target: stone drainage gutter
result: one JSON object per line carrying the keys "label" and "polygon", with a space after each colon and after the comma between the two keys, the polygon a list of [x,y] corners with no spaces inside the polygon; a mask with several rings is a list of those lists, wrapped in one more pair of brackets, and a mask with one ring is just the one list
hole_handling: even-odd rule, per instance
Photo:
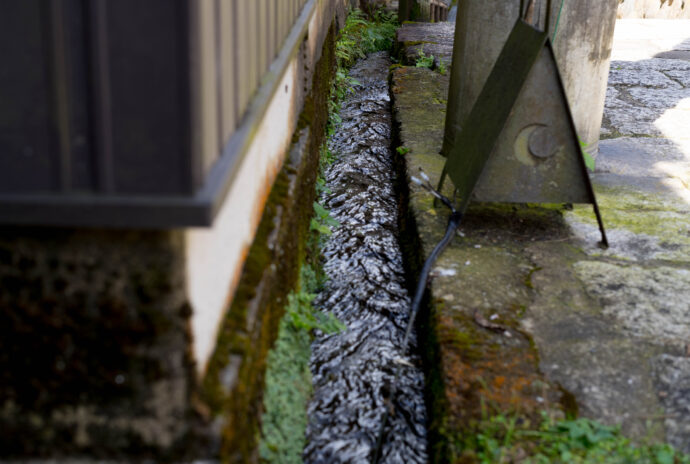
{"label": "stone drainage gutter", "polygon": [[[312,346],[311,367],[314,391],[308,412],[307,445],[304,452],[304,462],[370,462],[374,457],[382,421],[387,408],[394,408],[386,425],[379,462],[396,463],[427,463],[426,414],[423,391],[424,381],[417,356],[406,353],[415,351],[416,340],[412,336],[410,351],[403,343],[410,307],[410,298],[406,289],[402,254],[398,241],[398,208],[394,186],[394,162],[390,147],[391,119],[387,77],[390,61],[386,52],[371,55],[354,66],[349,75],[360,83],[342,104],[342,123],[328,145],[336,159],[325,175],[328,191],[320,198],[324,205],[341,225],[334,230],[322,250],[327,283],[314,304],[321,309],[334,313],[348,328],[340,333],[318,335]],[[386,401],[397,373],[397,393],[391,402]]]}
{"label": "stone drainage gutter", "polygon": [[[657,133],[656,138],[621,138],[603,142],[593,182],[613,246],[606,252],[596,247],[596,229],[591,207],[576,207],[472,204],[456,239],[439,260],[430,286],[429,311],[420,343],[426,348],[430,400],[432,460],[450,459],[459,451],[456,445],[486,411],[531,418],[545,411],[558,418],[568,412],[622,426],[624,433],[634,437],[650,436],[667,441],[685,452],[690,451],[690,409],[686,395],[690,372],[690,208],[683,182],[688,156],[682,136],[676,142]],[[422,168],[435,182],[445,162],[440,156],[449,76],[424,68],[400,67],[393,70],[391,80],[395,124],[403,154],[399,158],[402,171],[408,178]],[[651,103],[632,94],[652,91],[684,92],[684,84],[669,77],[688,67],[685,61],[664,60],[667,70],[659,73],[655,69],[629,76],[623,72],[645,64],[613,64],[613,85],[605,116],[611,136],[625,135],[633,114],[612,110],[637,105],[637,114],[652,115]],[[403,236],[410,270],[413,274],[445,231],[447,212],[434,206],[431,196],[411,182],[404,206]],[[674,111],[662,111],[661,126],[672,132]],[[415,44],[398,43],[404,57]],[[423,33],[417,28],[415,37],[423,41]],[[667,78],[664,89],[654,83]]]}

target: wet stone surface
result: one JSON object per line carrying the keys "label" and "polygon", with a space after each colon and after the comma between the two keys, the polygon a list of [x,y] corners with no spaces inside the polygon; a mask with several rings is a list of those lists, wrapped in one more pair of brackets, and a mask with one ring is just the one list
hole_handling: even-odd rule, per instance
{"label": "wet stone surface", "polygon": [[[385,433],[381,462],[396,463],[426,462],[426,412],[423,397],[424,378],[416,355],[407,355],[402,342],[408,319],[410,299],[405,286],[402,255],[397,236],[398,207],[394,189],[394,170],[390,148],[391,126],[390,103],[387,78],[390,62],[386,54],[379,52],[360,62],[349,73],[361,84],[343,102],[341,113],[343,121],[328,146],[337,159],[325,174],[328,190],[321,200],[341,226],[335,229],[322,250],[325,258],[324,268],[329,280],[315,302],[318,308],[332,312],[348,327],[344,332],[330,335],[320,334],[313,344],[311,365],[314,393],[308,412],[307,446],[304,452],[304,462],[367,462],[372,458],[386,405],[385,399],[396,373],[400,373],[397,394],[392,402],[395,412],[390,417]],[[409,352],[414,354],[416,342],[413,337]]]}

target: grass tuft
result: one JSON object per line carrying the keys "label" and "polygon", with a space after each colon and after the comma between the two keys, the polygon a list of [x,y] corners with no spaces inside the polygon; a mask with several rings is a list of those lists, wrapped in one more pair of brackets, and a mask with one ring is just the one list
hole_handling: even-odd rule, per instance
{"label": "grass tuft", "polygon": [[329,102],[329,115],[328,134],[332,136],[341,121],[339,114],[341,100],[348,94],[354,91],[354,87],[360,84],[357,80],[349,77],[347,73],[357,60],[364,58],[370,53],[392,49],[396,31],[399,25],[397,17],[394,13],[388,13],[381,9],[373,11],[368,19],[364,12],[358,9],[351,11],[336,43],[335,50],[337,68],[331,91],[331,98]]}
{"label": "grass tuft", "polygon": [[458,462],[474,462],[484,464],[521,462],[542,464],[555,463],[592,464],[596,463],[617,464],[690,464],[690,456],[680,453],[668,444],[651,443],[650,439],[638,444],[623,436],[619,427],[603,425],[599,422],[584,418],[563,420],[556,420],[544,414],[541,423],[535,427],[516,416],[511,417],[499,414],[484,420],[475,427],[474,433],[468,433],[463,439],[460,447],[463,451]]}

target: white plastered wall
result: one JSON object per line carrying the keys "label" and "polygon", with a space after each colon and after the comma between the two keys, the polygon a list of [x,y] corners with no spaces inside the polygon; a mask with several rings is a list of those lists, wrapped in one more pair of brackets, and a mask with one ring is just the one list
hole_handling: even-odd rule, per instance
{"label": "white plastered wall", "polygon": [[331,0],[318,0],[316,9],[310,20],[303,51],[292,59],[283,74],[262,121],[258,127],[233,183],[215,220],[212,228],[193,228],[186,231],[187,290],[193,311],[192,319],[193,349],[199,375],[203,375],[209,359],[213,352],[220,326],[238,283],[244,262],[262,215],[266,200],[287,153],[303,100],[302,73],[298,72],[305,64],[305,56],[311,64],[318,60],[323,38],[333,18],[335,9]]}

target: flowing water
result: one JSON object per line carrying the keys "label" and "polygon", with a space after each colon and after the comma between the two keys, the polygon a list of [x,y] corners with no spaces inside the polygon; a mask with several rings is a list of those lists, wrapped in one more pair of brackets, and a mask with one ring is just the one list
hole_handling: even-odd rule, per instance
{"label": "flowing water", "polygon": [[[323,248],[324,266],[328,281],[315,303],[320,309],[333,312],[347,327],[343,332],[329,335],[320,334],[313,343],[311,363],[314,391],[308,412],[307,445],[304,451],[304,461],[309,463],[336,462],[370,462],[374,453],[384,413],[388,406],[391,413],[385,431],[380,462],[395,463],[427,462],[426,413],[423,397],[423,377],[413,335],[409,348],[402,346],[411,301],[405,286],[402,255],[397,236],[397,200],[394,187],[395,173],[390,145],[392,127],[387,76],[390,63],[387,53],[376,53],[356,64],[349,74],[361,84],[343,102],[341,111],[342,123],[328,145],[337,158],[324,175],[330,192],[322,196],[321,202],[341,224],[333,233]],[[385,399],[389,394],[397,373],[397,393],[388,404]]]}

